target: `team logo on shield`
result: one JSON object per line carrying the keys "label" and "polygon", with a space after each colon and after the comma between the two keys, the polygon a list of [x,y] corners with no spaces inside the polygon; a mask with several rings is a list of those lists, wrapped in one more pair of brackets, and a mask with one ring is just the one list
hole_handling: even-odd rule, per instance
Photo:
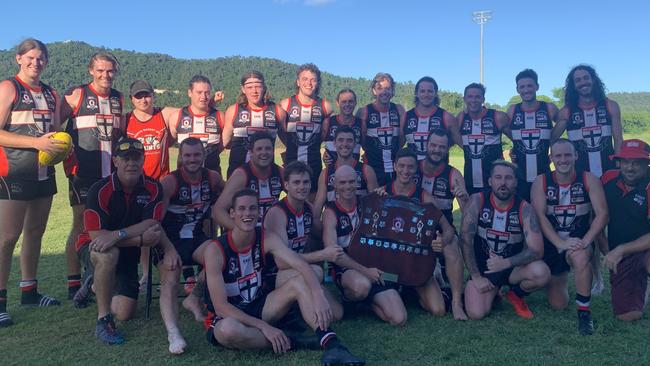
{"label": "team logo on shield", "polygon": [[255,299],[256,292],[258,287],[258,281],[257,274],[258,273],[254,272],[242,278],[238,279],[238,285],[241,298],[246,302],[250,302]]}
{"label": "team logo on shield", "polygon": [[377,128],[377,137],[379,141],[381,146],[386,148],[391,147],[393,134],[393,128],[391,127],[381,127]]}
{"label": "team logo on shield", "polygon": [[602,135],[602,130],[600,126],[594,126],[590,127],[585,127],[581,128],[583,140],[586,144],[587,148],[592,149],[600,147],[601,143]]}
{"label": "team logo on shield", "polygon": [[480,156],[484,147],[485,141],[485,135],[481,134],[477,134],[479,135],[468,135],[468,144],[471,155],[478,156]]}
{"label": "team logo on shield", "polygon": [[413,132],[413,137],[418,154],[419,153],[425,153],[426,151],[426,146],[427,142],[428,134],[427,132]]}
{"label": "team logo on shield", "polygon": [[22,97],[23,103],[28,104],[32,104],[34,103],[30,93],[26,91],[22,93]]}
{"label": "team logo on shield", "polygon": [[49,110],[32,109],[32,114],[34,122],[34,126],[36,127],[37,131],[40,135],[49,131],[49,126],[52,121],[52,112]]}
{"label": "team logo on shield", "polygon": [[400,233],[404,231],[405,220],[403,218],[399,217],[398,217],[394,219],[393,220],[391,230],[395,232]]}
{"label": "team logo on shield", "polygon": [[311,139],[314,129],[314,124],[309,122],[297,122],[295,127],[298,140],[299,143],[308,143]]}
{"label": "team logo on shield", "polygon": [[541,129],[522,129],[521,132],[521,139],[526,150],[533,152],[537,151],[539,145],[541,134]]}

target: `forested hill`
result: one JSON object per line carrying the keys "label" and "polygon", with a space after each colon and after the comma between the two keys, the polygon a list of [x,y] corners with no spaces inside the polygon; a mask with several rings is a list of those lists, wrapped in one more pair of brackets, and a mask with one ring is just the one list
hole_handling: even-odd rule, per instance
{"label": "forested hill", "polygon": [[[214,86],[224,91],[227,97],[220,108],[233,103],[238,95],[241,75],[250,70],[259,70],[264,74],[268,86],[276,101],[294,93],[295,71],[298,65],[287,63],[279,60],[259,57],[227,57],[205,60],[194,60],[178,59],[164,54],[146,53],[116,49],[107,49],[119,59],[121,71],[115,82],[116,88],[128,95],[129,84],[137,79],[144,79],[150,82],[157,91],[157,106],[181,106],[187,103],[186,89],[189,79],[196,74],[202,74],[210,78]],[[88,82],[87,64],[92,54],[103,49],[81,42],[70,41],[47,44],[51,59],[42,79],[61,92],[72,86]],[[610,93],[609,96],[620,104],[623,115],[624,128],[628,131],[640,131],[650,129],[650,91],[640,93]],[[321,95],[333,101],[338,91],[344,88],[351,88],[357,93],[360,106],[371,102],[370,79],[343,77],[324,72],[322,76]],[[15,55],[14,50],[0,50],[0,78],[4,79],[16,74]],[[460,111],[463,106],[462,95],[457,92],[444,91],[440,92],[442,107],[453,113]],[[413,106],[413,82],[397,83],[394,101],[402,104],[409,108]],[[559,88],[556,95],[545,99],[562,104],[557,98],[562,94]],[[507,108],[493,104],[489,106],[501,109]]]}
{"label": "forested hill", "polygon": [[[180,106],[187,103],[187,84],[190,78],[196,74],[202,74],[210,78],[214,86],[224,91],[226,95],[225,105],[233,103],[238,95],[241,75],[250,70],[260,70],[263,74],[276,102],[293,93],[296,65],[273,59],[257,57],[226,57],[207,60],[193,60],[177,59],[170,56],[161,54],[109,49],[119,59],[121,71],[115,82],[116,88],[128,95],[129,84],[136,79],[144,79],[150,82],[155,89],[168,91],[157,94],[157,105]],[[48,45],[50,61],[42,79],[61,92],[71,86],[88,82],[87,64],[92,54],[102,49],[82,42],[56,42]],[[367,103],[371,100],[370,81],[366,79],[342,77],[323,72],[321,95],[333,101],[339,89],[350,87],[357,93],[360,105]],[[14,50],[2,50],[0,54],[0,77],[4,79],[15,74],[16,68]],[[412,105],[413,83],[398,83],[394,101],[408,106]],[[462,108],[462,96],[458,93],[441,92],[444,107],[455,112]]]}

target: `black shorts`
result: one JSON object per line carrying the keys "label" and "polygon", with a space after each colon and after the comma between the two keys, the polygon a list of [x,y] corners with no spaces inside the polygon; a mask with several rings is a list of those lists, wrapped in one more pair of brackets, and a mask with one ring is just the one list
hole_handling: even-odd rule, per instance
{"label": "black shorts", "polygon": [[[399,292],[401,287],[399,284],[392,282],[385,282],[385,285],[373,283],[366,298],[360,302],[370,302],[373,300],[374,296],[382,292],[393,289]],[[344,295],[344,290],[343,286],[341,282],[342,275],[349,269],[338,266],[334,264],[330,264],[330,269],[334,282],[334,283],[339,290],[342,295]]]}
{"label": "black shorts", "polygon": [[[269,293],[264,291],[255,299],[255,300],[248,304],[238,309],[248,315],[258,319],[262,319],[262,314],[264,306],[266,302],[267,297]],[[214,336],[214,329],[216,325],[222,318],[212,312],[208,312],[208,317],[206,320],[206,324],[209,324],[207,328],[206,334],[206,338],[209,343],[216,346],[220,345]]]}
{"label": "black shorts", "polygon": [[[200,263],[195,262],[192,256],[195,251],[206,241],[210,240],[203,232],[196,234],[194,238],[186,239],[170,238],[184,266],[189,265],[199,265]],[[154,265],[157,266],[159,262],[163,260],[164,256],[164,252],[161,246],[156,246],[153,250],[154,255],[153,260]]]}
{"label": "black shorts", "polygon": [[139,292],[139,286],[138,265],[140,258],[140,248],[136,247],[125,247],[123,248],[119,248],[119,257],[116,269],[116,295],[122,295],[137,300]]}
{"label": "black shorts", "polygon": [[0,177],[0,200],[7,200],[28,201],[42,198],[52,196],[57,193],[56,180],[54,176],[52,176],[47,179],[42,181],[34,181],[11,177]]}
{"label": "black shorts", "polygon": [[74,206],[86,203],[87,194],[91,186],[96,182],[103,178],[99,178],[81,177],[73,175],[68,178],[69,196],[70,206]]}
{"label": "black shorts", "polygon": [[497,288],[499,288],[509,283],[509,278],[514,268],[509,268],[499,272],[493,273],[485,273],[487,270],[487,258],[477,261],[478,268],[482,276],[486,278]]}
{"label": "black shorts", "polygon": [[569,272],[571,267],[570,266],[566,259],[566,251],[561,253],[558,250],[556,246],[546,239],[544,239],[544,249],[543,260],[549,268],[551,272],[551,275],[555,276],[563,274]]}

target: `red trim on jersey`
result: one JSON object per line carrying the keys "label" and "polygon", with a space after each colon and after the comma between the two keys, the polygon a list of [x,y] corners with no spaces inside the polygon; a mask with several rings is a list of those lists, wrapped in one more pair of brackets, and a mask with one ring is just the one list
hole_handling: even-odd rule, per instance
{"label": "red trim on jersey", "polygon": [[251,159],[248,163],[251,170],[251,171],[255,177],[259,180],[259,179],[264,180],[269,178],[272,174],[272,169],[273,165],[270,165],[269,168],[269,173],[264,176],[261,175],[259,171],[255,168],[255,166],[252,161]]}
{"label": "red trim on jersey", "polygon": [[[407,193],[406,197],[408,198],[412,198],[412,196],[415,192],[417,189],[417,185],[413,183],[413,188]],[[396,193],[395,187],[395,183],[394,180],[391,184],[391,189],[394,194]],[[421,200],[421,197],[420,198]]]}
{"label": "red trim on jersey", "polygon": [[22,86],[29,90],[33,92],[40,93],[42,92],[42,89],[40,85],[41,84],[39,80],[39,86],[34,88],[35,87],[32,87],[26,83],[21,79],[20,79],[18,75],[16,75],[15,78]]}
{"label": "red trim on jersey", "polygon": [[115,192],[115,186],[113,181],[114,177],[112,175],[108,182],[101,187],[98,192],[98,202],[101,209],[107,214],[109,214],[109,202],[113,192]]}
{"label": "red trim on jersey", "polygon": [[218,124],[220,129],[223,130],[224,122],[221,117],[221,114],[219,110],[215,109],[214,109],[217,121]]}
{"label": "red trim on jersey", "polygon": [[296,100],[299,105],[303,107],[312,107],[316,105],[316,101],[318,101],[313,99],[312,100],[311,104],[306,104],[302,103],[298,94],[296,94],[295,97]]}
{"label": "red trim on jersey", "polygon": [[261,112],[266,110],[268,106],[265,104],[260,108],[255,108],[249,103],[247,103],[246,106],[252,112]]}
{"label": "red trim on jersey", "polygon": [[390,108],[390,102],[388,105],[385,109],[379,107],[376,103],[377,102],[374,102],[370,104],[373,105],[374,109],[375,109],[380,113],[384,113],[389,112]]}
{"label": "red trim on jersey", "polygon": [[604,173],[600,178],[601,182],[603,185],[611,181],[616,178],[620,175],[620,170],[616,169],[614,170],[609,170]]}
{"label": "red trim on jersey", "polygon": [[80,233],[77,238],[75,242],[75,247],[77,252],[84,246],[89,244],[92,241],[88,233],[84,231],[85,232]]}
{"label": "red trim on jersey", "polygon": [[504,209],[499,209],[496,204],[494,200],[494,195],[491,191],[489,198],[492,206],[496,211],[503,212],[509,211],[513,206],[515,201],[514,197],[511,198],[509,202],[507,207]]}
{"label": "red trim on jersey", "polygon": [[198,117],[201,118],[206,116],[210,113],[209,109],[207,113],[201,114],[197,114],[192,111],[192,107],[190,104],[187,108],[190,115],[194,117]]}
{"label": "red trim on jersey", "polygon": [[349,210],[339,204],[338,199],[335,203],[336,207],[343,212],[347,213],[351,213],[355,211],[356,211],[357,207],[356,202],[354,206]]}
{"label": "red trim on jersey", "polygon": [[99,97],[104,98],[109,98],[110,94],[110,88],[109,90],[109,94],[102,94],[97,91],[92,85],[92,83],[89,83],[88,86],[89,89]]}
{"label": "red trim on jersey", "polygon": [[185,171],[185,170],[182,165],[181,165],[180,169],[179,169],[184,181],[192,185],[200,184],[202,176],[202,172],[203,171],[199,170],[199,173],[201,173],[198,178],[199,179],[193,180]]}
{"label": "red trim on jersey", "polygon": [[82,86],[80,86],[76,88],[80,90],[80,96],[76,106],[75,107],[72,113],[72,116],[75,117],[77,116],[82,104],[85,94],[85,88]]}
{"label": "red trim on jersey", "polygon": [[417,117],[420,118],[429,118],[435,114],[437,112],[438,108],[437,106],[434,106],[434,109],[427,115],[420,115],[420,114],[417,109],[418,108],[414,108],[414,112]]}
{"label": "red trim on jersey", "polygon": [[89,209],[85,209],[83,214],[84,224],[84,229],[87,231],[94,231],[101,230],[101,220],[99,214],[95,210]]}
{"label": "red trim on jersey", "polygon": [[[223,272],[225,270],[226,266],[226,259],[225,251],[220,242],[216,240],[211,240],[212,243],[221,251],[222,257],[222,265],[221,272]],[[230,232],[227,233],[230,234]]]}
{"label": "red trim on jersey", "polygon": [[0,177],[5,177],[8,175],[9,165],[7,157],[3,146],[0,146]]}
{"label": "red trim on jersey", "polygon": [[245,254],[251,252],[251,250],[256,240],[256,236],[254,234],[252,240],[249,241],[249,242],[244,248],[240,249],[237,248],[233,241],[232,236],[233,231],[232,230],[227,232],[227,241],[229,246],[235,253],[240,254]]}
{"label": "red trim on jersey", "polygon": [[304,204],[307,204],[309,203],[305,201],[305,202],[303,205],[303,207],[300,213],[298,213],[295,209],[290,203],[287,196],[284,199],[287,207],[290,212],[294,215],[297,216],[301,216],[304,214]]}

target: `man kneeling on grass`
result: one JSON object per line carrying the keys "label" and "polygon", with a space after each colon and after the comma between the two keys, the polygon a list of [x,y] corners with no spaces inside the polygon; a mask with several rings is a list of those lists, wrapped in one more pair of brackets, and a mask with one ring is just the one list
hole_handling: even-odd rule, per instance
{"label": "man kneeling on grass", "polygon": [[[117,144],[112,160],[117,170],[113,174],[95,183],[89,190],[84,217],[85,232],[81,236],[86,236],[88,244],[80,249],[90,252],[90,260],[94,267],[94,282],[92,288],[96,295],[98,310],[98,317],[95,334],[99,340],[107,344],[123,344],[125,340],[115,326],[113,316],[122,321],[132,318],[136,309],[139,288],[138,277],[138,264],[141,247],[151,247],[159,242],[161,231],[159,223],[162,218],[163,208],[162,202],[163,192],[160,183],[143,175],[144,147],[137,139],[127,138]],[[164,259],[171,260],[179,257],[170,253]]]}
{"label": "man kneeling on grass", "polygon": [[[329,327],[333,314],[319,281],[307,262],[289,248],[276,234],[267,232],[263,236],[260,229],[256,228],[259,212],[257,192],[245,188],[234,195],[229,213],[235,224],[234,229],[223,235],[206,248],[204,254],[207,285],[206,304],[210,313],[206,322],[208,326],[207,338],[213,344],[235,349],[251,349],[272,348],[276,354],[299,348],[323,349],[322,365],[364,365],[363,361],[353,355],[341,344],[336,335]],[[314,331],[317,337],[305,337],[288,335],[272,325],[282,319],[297,302],[303,318]],[[272,255],[280,267],[291,268],[300,273],[274,289],[265,286],[262,270],[268,254]]]}

